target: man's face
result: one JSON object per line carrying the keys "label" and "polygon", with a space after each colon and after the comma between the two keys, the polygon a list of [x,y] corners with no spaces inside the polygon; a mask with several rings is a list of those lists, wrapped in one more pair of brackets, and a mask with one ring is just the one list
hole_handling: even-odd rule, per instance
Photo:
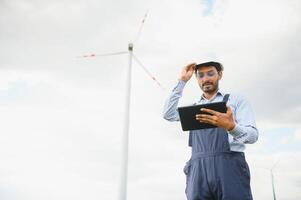
{"label": "man's face", "polygon": [[222,72],[218,72],[214,66],[211,66],[207,67],[202,67],[197,70],[196,75],[197,80],[200,87],[204,93],[213,93],[217,91],[218,89],[218,85],[219,81],[222,77]]}

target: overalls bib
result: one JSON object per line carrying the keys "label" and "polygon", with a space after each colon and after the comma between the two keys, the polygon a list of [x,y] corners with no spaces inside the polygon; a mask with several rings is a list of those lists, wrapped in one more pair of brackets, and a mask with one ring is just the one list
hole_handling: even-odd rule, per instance
{"label": "overalls bib", "polygon": [[[252,200],[252,197],[250,185],[250,174],[248,165],[245,160],[244,153],[242,152],[235,152],[230,150],[227,131],[222,128],[212,128],[208,129],[194,130],[189,132],[189,144],[192,148],[192,152],[191,159],[186,164],[184,168],[184,172],[186,175],[186,187],[185,192],[188,200]],[[227,103],[230,94],[226,94],[222,100]]]}

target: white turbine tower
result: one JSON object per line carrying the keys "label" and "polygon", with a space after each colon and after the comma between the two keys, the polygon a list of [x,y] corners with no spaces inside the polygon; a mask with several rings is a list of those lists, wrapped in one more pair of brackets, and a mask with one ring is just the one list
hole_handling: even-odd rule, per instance
{"label": "white turbine tower", "polygon": [[279,162],[280,159],[278,159],[270,169],[271,176],[272,188],[273,196],[273,200],[276,200],[276,195],[274,181],[274,177],[273,170]]}
{"label": "white turbine tower", "polygon": [[[164,89],[160,83],[157,80],[147,69],[137,57],[133,53],[134,45],[135,44],[130,42],[128,45],[128,51],[123,51],[110,53],[100,54],[93,54],[81,56],[78,56],[78,58],[89,58],[98,56],[102,57],[107,56],[113,56],[117,55],[128,54],[129,57],[127,73],[126,74],[126,81],[125,104],[125,110],[123,130],[122,149],[121,148],[122,156],[121,174],[120,181],[119,195],[118,199],[121,200],[126,200],[127,198],[127,186],[128,164],[128,152],[129,130],[130,108],[131,86],[131,78],[132,62],[133,58],[156,83],[163,89]],[[138,40],[143,26],[148,13],[148,11],[144,16],[136,38],[135,43]]]}

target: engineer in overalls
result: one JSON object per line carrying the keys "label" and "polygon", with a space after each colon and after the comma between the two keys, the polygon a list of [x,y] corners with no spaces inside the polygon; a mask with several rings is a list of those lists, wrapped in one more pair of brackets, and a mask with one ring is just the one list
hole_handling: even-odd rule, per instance
{"label": "engineer in overalls", "polygon": [[188,200],[251,200],[252,196],[250,184],[250,173],[249,168],[244,156],[245,144],[252,144],[256,142],[258,138],[258,131],[256,127],[253,111],[247,100],[241,96],[230,94],[226,94],[219,90],[219,82],[223,75],[223,66],[217,62],[208,62],[200,64],[193,63],[184,67],[181,73],[176,86],[167,100],[164,107],[163,118],[169,121],[179,121],[179,115],[177,110],[179,99],[181,98],[184,87],[186,83],[194,74],[203,93],[200,98],[195,104],[200,104],[223,101],[227,102],[227,113],[222,113],[207,109],[201,110],[209,114],[200,114],[196,115],[196,120],[217,126],[217,128],[213,128],[189,131],[189,145],[191,148],[191,157],[184,168],[184,172],[186,175],[186,187],[185,192]]}

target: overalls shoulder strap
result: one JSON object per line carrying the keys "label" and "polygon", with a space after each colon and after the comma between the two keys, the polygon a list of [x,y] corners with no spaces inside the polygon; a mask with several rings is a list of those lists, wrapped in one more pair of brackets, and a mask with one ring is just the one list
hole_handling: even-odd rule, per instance
{"label": "overalls shoulder strap", "polygon": [[227,103],[229,98],[230,94],[225,94],[225,96],[223,98],[223,102]]}

